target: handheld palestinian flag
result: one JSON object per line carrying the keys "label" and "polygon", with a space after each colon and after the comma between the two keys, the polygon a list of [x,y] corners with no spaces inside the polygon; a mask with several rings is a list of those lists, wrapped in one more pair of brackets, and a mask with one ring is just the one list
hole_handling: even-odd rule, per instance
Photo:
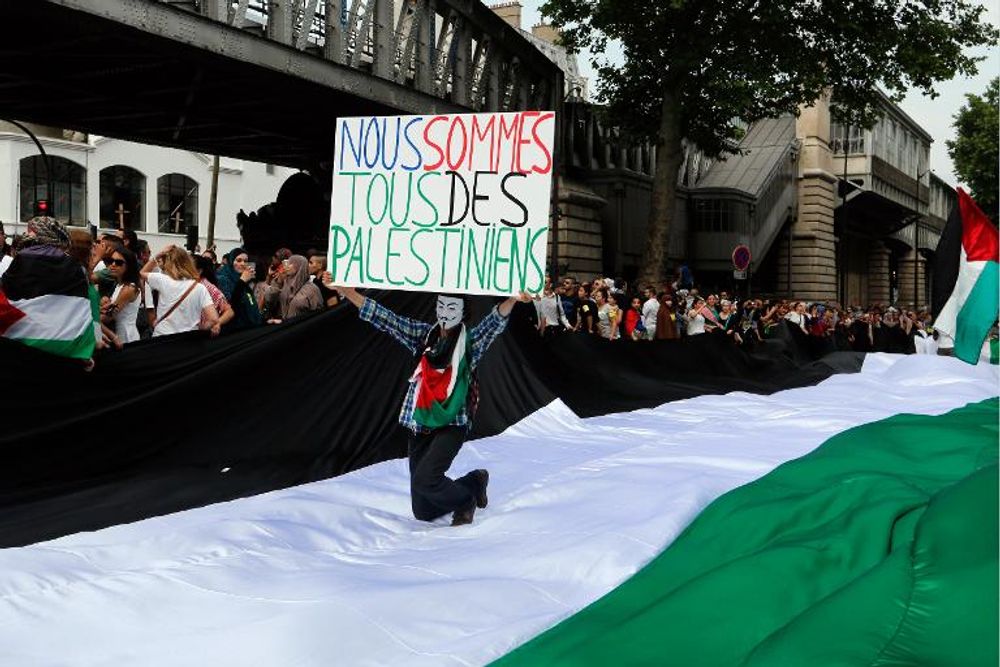
{"label": "handheld palestinian flag", "polygon": [[426,428],[433,429],[439,428],[452,422],[465,404],[468,395],[470,380],[467,329],[462,325],[449,364],[443,369],[433,368],[426,354],[422,356],[413,376],[419,381],[414,409],[414,421]]}
{"label": "handheld palestinian flag", "polygon": [[938,245],[934,269],[933,310],[936,316],[935,329],[954,340],[955,356],[969,363],[977,363],[987,334],[997,318],[1000,305],[1000,274],[998,270],[998,233],[996,228],[966,192],[959,188],[957,205],[953,209]]}
{"label": "handheld palestinian flag", "polygon": [[0,283],[0,334],[4,337],[55,355],[76,359],[89,359],[93,354],[95,346],[94,309],[87,278],[77,261],[61,253],[50,253],[28,249],[17,255]]}

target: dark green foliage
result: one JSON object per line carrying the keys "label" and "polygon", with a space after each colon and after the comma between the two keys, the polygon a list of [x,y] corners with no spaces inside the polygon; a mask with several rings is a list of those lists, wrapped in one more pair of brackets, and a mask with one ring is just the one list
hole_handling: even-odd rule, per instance
{"label": "dark green foliage", "polygon": [[[912,87],[933,96],[935,82],[974,73],[980,58],[965,54],[965,48],[997,42],[998,30],[983,21],[984,5],[966,0],[699,0],[545,0],[541,11],[562,31],[564,44],[571,49],[590,49],[599,73],[597,101],[604,105],[612,121],[633,136],[653,139],[662,147],[650,215],[649,240],[643,277],[654,282],[664,275],[666,243],[676,188],[672,175],[679,164],[680,136],[690,139],[709,155],[732,150],[741,132],[737,119],[748,122],[793,112],[831,92],[834,115],[842,121],[869,126],[877,119],[880,101],[879,87],[897,102]],[[621,52],[623,57],[610,60],[603,55]]]}
{"label": "dark green foliage", "polygon": [[957,135],[955,140],[947,142],[949,154],[953,161],[956,173],[970,187],[972,196],[983,210],[996,222],[998,218],[998,188],[1000,153],[1000,78],[994,78],[983,96],[967,94],[967,102],[956,115],[954,125]]}
{"label": "dark green foliage", "polygon": [[[725,150],[726,139],[738,137],[737,118],[748,121],[795,112],[799,106],[816,100],[825,88],[831,89],[835,114],[843,120],[868,126],[875,120],[879,104],[879,85],[896,101],[911,87],[933,95],[934,82],[974,73],[979,59],[962,53],[965,47],[995,42],[998,31],[981,20],[985,7],[965,0],[852,0],[805,2],[798,0],[747,1],[681,0],[546,0],[541,9],[563,33],[563,43],[572,49],[589,48],[595,55],[600,79],[598,101],[609,106],[609,115],[634,134],[650,138],[658,136],[662,90],[670,85],[680,91],[682,133],[710,154]],[[624,55],[622,66],[609,64],[602,54],[621,49]]]}

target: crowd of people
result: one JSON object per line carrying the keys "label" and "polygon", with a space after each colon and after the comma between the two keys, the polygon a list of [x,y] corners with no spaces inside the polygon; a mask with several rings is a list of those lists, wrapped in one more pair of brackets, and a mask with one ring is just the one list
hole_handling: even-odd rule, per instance
{"label": "crowd of people", "polygon": [[68,228],[53,218],[40,217],[30,220],[24,233],[9,242],[0,223],[0,286],[17,288],[7,284],[17,272],[8,270],[16,264],[18,253],[48,247],[76,261],[90,286],[94,307],[97,348],[116,347],[142,339],[199,330],[208,331],[212,336],[284,320],[337,305],[340,297],[322,281],[326,271],[326,253],[316,250],[300,256],[282,247],[265,262],[254,262],[244,248],[235,248],[220,259],[213,248],[197,254],[171,244],[154,253],[132,230],[105,230],[95,239],[88,231]]}
{"label": "crowd of people", "polygon": [[[45,243],[57,247],[77,262],[91,287],[98,347],[116,347],[145,338],[202,330],[214,335],[274,323],[338,305],[340,297],[329,283],[325,254],[317,249],[300,256],[283,247],[264,262],[257,262],[241,247],[219,257],[213,248],[196,254],[172,244],[154,253],[132,230],[106,230],[96,239],[84,230],[66,229],[57,220],[42,217],[31,220],[25,233],[9,243],[0,224],[0,285],[21,250]],[[783,323],[798,329],[821,350],[881,351],[907,353],[926,350],[934,344],[929,314],[877,304],[867,308],[781,299],[742,298],[726,292],[702,294],[687,271],[681,270],[673,282],[631,290],[627,282],[598,275],[586,283],[567,276],[555,282],[547,278],[542,292],[535,299],[539,333],[547,337],[572,331],[613,341],[678,339],[702,335],[719,335],[750,351]]]}
{"label": "crowd of people", "polygon": [[914,353],[934,345],[930,314],[878,304],[868,307],[768,298],[741,297],[725,292],[702,294],[697,287],[685,282],[679,273],[678,280],[656,287],[648,285],[632,291],[624,280],[597,276],[589,282],[579,282],[573,277],[565,277],[555,282],[547,278],[542,293],[535,301],[540,335],[548,337],[564,332],[578,332],[613,341],[632,341],[674,339],[710,334],[723,336],[749,350],[771,335],[776,327],[785,323],[801,331],[817,349]]}

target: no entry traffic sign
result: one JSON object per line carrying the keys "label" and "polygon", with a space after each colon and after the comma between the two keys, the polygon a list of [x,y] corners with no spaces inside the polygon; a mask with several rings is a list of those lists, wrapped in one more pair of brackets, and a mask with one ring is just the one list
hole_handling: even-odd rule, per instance
{"label": "no entry traffic sign", "polygon": [[751,252],[748,246],[741,244],[736,246],[732,254],[732,261],[735,268],[740,271],[744,271],[749,267],[752,257]]}

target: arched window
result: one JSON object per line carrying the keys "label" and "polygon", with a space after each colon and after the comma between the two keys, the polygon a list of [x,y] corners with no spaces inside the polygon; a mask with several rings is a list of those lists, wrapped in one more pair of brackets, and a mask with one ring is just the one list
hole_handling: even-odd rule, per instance
{"label": "arched window", "polygon": [[185,175],[177,173],[171,173],[160,177],[157,182],[158,194],[158,231],[162,233],[184,234],[188,226],[198,227],[198,183]]}
{"label": "arched window", "polygon": [[144,220],[145,178],[139,171],[124,165],[113,165],[100,170],[100,227],[105,228],[125,228],[141,232],[145,230]]}
{"label": "arched window", "polygon": [[[45,159],[40,154],[21,159],[19,164],[20,216],[22,221],[30,220],[35,214],[35,205],[38,200],[47,200],[52,215],[64,223],[82,226],[87,225],[86,202],[86,170],[80,165],[70,160],[56,156],[49,156],[49,164],[53,173],[47,174]],[[51,179],[52,193],[48,188]]]}

